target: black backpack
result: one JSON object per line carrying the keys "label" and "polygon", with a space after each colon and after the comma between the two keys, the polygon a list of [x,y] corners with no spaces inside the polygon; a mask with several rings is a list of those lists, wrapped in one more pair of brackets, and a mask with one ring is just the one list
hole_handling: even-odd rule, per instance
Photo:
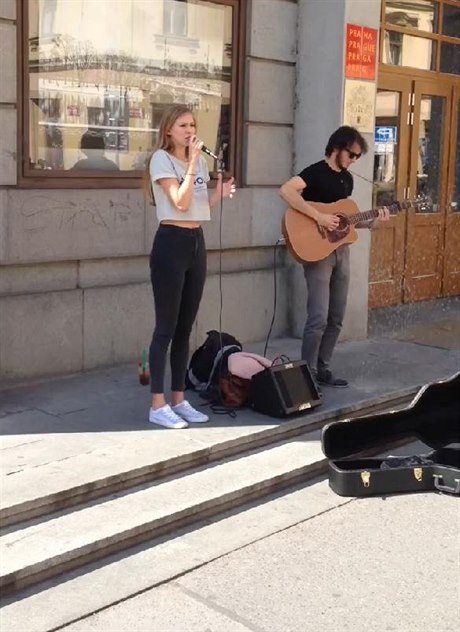
{"label": "black backpack", "polygon": [[238,351],[242,351],[242,346],[240,342],[231,335],[224,332],[221,333],[215,330],[207,331],[207,337],[204,343],[194,352],[190,361],[186,376],[186,388],[202,392],[211,391],[218,385],[220,374],[226,371],[228,358],[230,354]]}

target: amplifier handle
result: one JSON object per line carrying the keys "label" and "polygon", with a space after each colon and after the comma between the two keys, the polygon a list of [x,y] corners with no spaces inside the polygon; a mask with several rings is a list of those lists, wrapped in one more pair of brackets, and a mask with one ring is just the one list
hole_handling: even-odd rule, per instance
{"label": "amplifier handle", "polygon": [[443,476],[439,474],[434,474],[434,484],[436,489],[441,492],[445,492],[453,494],[460,495],[460,479],[453,479],[456,483],[456,487],[451,487],[447,485],[442,484]]}

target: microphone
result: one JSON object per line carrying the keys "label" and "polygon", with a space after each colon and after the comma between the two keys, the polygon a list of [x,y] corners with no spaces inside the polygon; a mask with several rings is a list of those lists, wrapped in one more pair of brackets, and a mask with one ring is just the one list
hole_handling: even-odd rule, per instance
{"label": "microphone", "polygon": [[201,147],[201,151],[202,151],[211,157],[218,161],[220,161],[220,158],[214,153],[204,145]]}

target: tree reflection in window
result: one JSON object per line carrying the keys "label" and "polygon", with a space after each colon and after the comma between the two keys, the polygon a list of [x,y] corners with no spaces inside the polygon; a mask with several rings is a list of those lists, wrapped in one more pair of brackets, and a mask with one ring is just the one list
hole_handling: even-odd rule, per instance
{"label": "tree reflection in window", "polygon": [[[106,157],[124,171],[140,170],[155,141],[158,122],[165,107],[173,103],[184,103],[195,110],[201,138],[216,154],[222,154],[229,170],[231,157],[235,155],[231,133],[234,128],[235,76],[233,66],[238,60],[233,17],[239,5],[235,0],[142,0],[25,0],[28,6],[29,44],[26,51],[29,102],[25,104],[29,120],[27,143],[28,158],[25,162],[25,175],[36,175],[39,169],[47,176],[52,170],[71,171],[73,166],[84,159],[80,141],[88,129],[97,130],[103,138]],[[92,161],[94,165],[104,165],[103,161]],[[217,167],[209,160],[210,169]]]}

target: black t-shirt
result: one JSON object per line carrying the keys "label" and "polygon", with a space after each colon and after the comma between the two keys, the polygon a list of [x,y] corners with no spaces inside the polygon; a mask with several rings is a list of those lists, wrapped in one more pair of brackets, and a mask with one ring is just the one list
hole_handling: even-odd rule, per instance
{"label": "black t-shirt", "polygon": [[331,203],[349,197],[353,190],[353,177],[346,169],[339,172],[332,169],[324,159],[307,167],[297,175],[307,184],[301,193],[302,197],[305,201],[312,201],[326,203]]}

